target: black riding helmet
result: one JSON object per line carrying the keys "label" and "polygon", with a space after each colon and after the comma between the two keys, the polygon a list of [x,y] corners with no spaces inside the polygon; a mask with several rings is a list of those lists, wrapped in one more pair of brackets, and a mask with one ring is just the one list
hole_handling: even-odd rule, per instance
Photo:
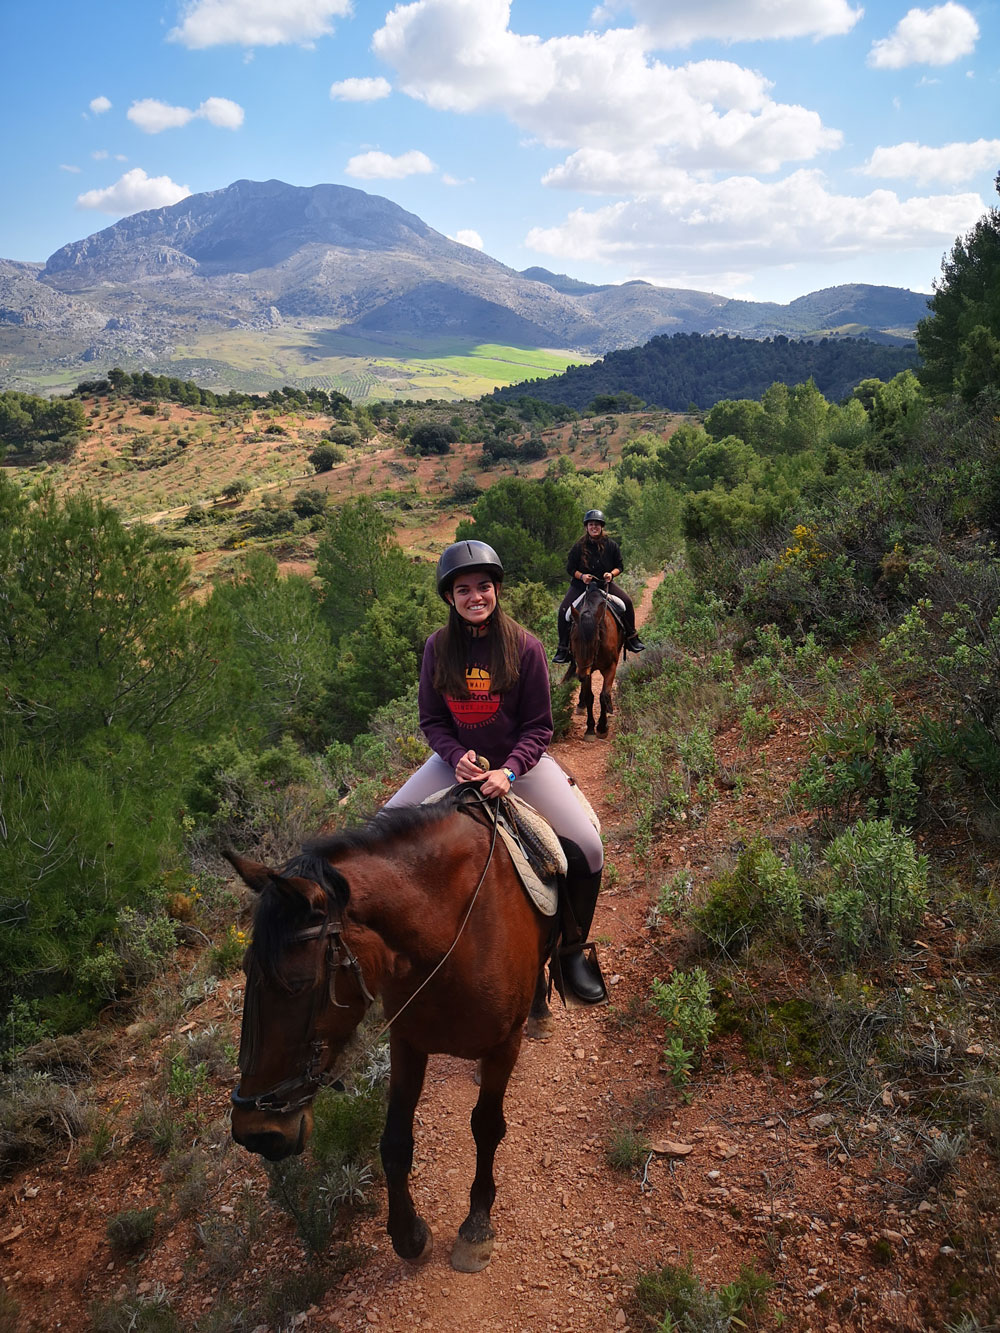
{"label": "black riding helmet", "polygon": [[437,593],[445,600],[455,578],[459,573],[477,569],[483,570],[489,574],[497,585],[502,583],[504,571],[499,557],[492,547],[478,540],[468,540],[455,543],[445,548],[439,559],[436,570]]}
{"label": "black riding helmet", "polygon": [[598,509],[591,509],[586,512],[584,516],[584,525],[592,522],[596,522],[602,525],[606,525],[606,518],[604,512]]}

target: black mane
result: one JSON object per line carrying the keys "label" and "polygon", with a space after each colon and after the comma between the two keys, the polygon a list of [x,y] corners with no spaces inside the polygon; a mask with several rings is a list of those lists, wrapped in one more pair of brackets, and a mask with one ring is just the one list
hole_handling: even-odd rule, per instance
{"label": "black mane", "polygon": [[[341,911],[347,904],[350,892],[348,882],[332,862],[337,856],[354,851],[374,851],[391,839],[409,836],[415,831],[440,821],[456,809],[456,797],[451,792],[433,805],[405,806],[382,810],[365,824],[307,842],[300,854],[285,865],[280,873],[283,878],[307,878],[321,887],[326,895],[326,913]],[[253,935],[247,957],[247,964],[256,963],[271,980],[281,984],[280,962],[293,937],[310,923],[312,915],[304,899],[294,898],[270,884],[260,894],[254,914]]]}

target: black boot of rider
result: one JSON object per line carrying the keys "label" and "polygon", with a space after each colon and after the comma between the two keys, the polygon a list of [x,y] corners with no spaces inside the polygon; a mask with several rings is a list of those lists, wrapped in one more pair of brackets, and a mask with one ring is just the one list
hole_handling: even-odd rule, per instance
{"label": "black boot of rider", "polygon": [[629,651],[635,653],[641,652],[645,650],[645,646],[639,637],[634,622],[634,611],[630,622],[626,627],[626,631],[625,648]]}
{"label": "black boot of rider", "polygon": [[554,664],[568,664],[572,661],[572,657],[569,646],[569,626],[564,617],[560,617],[558,646],[552,660]]}
{"label": "black boot of rider", "polygon": [[[607,993],[599,972],[586,956],[583,949],[579,947],[568,952],[562,957],[562,970],[565,981],[578,1000],[589,1004],[598,1003],[607,999]],[[571,908],[581,933],[581,941],[587,940],[592,923],[603,872],[580,874],[571,870],[567,883],[566,890]]]}

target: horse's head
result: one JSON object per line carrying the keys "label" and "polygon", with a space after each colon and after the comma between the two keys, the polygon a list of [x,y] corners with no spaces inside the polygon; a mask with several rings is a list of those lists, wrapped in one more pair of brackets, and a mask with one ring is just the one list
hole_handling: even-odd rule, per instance
{"label": "horse's head", "polygon": [[318,1088],[334,1083],[333,1066],[372,1001],[357,960],[342,937],[342,913],[348,899],[348,883],[334,868],[318,857],[303,857],[280,873],[227,852],[227,858],[245,882],[258,896],[252,941],[244,960],[246,983],[239,1058],[241,1082],[232,1094],[232,1133],[238,1144],[273,1161],[302,1151],[312,1131],[312,1103]]}

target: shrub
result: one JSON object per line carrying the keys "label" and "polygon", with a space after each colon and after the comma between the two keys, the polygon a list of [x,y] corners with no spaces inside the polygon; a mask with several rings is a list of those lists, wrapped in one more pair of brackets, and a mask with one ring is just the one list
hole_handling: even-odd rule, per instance
{"label": "shrub", "polygon": [[91,1328],[94,1333],[182,1333],[182,1324],[170,1305],[166,1291],[157,1285],[152,1292],[141,1295],[132,1288],[123,1296],[118,1296],[105,1302],[96,1302],[90,1307]]}
{"label": "shrub", "polygon": [[113,1000],[124,994],[132,994],[152,980],[161,972],[172,955],[176,944],[174,924],[165,913],[153,911],[141,912],[131,908],[122,908],[113,934],[108,942],[98,941],[94,953],[81,959],[78,965],[78,979],[102,999]]}
{"label": "shrub", "polygon": [[711,987],[704,969],[696,968],[691,972],[676,971],[667,984],[654,977],[652,984],[653,1004],[658,1014],[666,1021],[668,1041],[664,1057],[676,1085],[681,1086],[688,1081],[691,1069],[707,1048],[715,1023],[715,1017],[710,1003]]}
{"label": "shrub", "polygon": [[338,463],[345,461],[348,453],[342,444],[325,443],[317,446],[307,456],[307,460],[317,474],[329,471]]}
{"label": "shrub", "polygon": [[84,1112],[80,1101],[71,1090],[42,1075],[33,1074],[26,1077],[15,1075],[0,1082],[0,1179],[9,1176],[26,1164],[42,1156],[56,1143],[67,1138],[71,1140],[80,1136],[85,1126]]}
{"label": "shrub", "polygon": [[647,1136],[639,1130],[629,1126],[625,1126],[614,1130],[609,1136],[605,1150],[605,1156],[609,1165],[616,1170],[623,1172],[630,1173],[638,1169],[651,1152],[650,1142]]}
{"label": "shrub", "polygon": [[742,1317],[748,1309],[760,1314],[764,1297],[773,1285],[771,1279],[757,1272],[753,1263],[741,1266],[737,1279],[713,1291],[705,1287],[693,1269],[693,1261],[690,1257],[686,1265],[668,1264],[657,1270],[640,1274],[635,1286],[633,1302],[646,1327],[655,1327],[658,1333],[724,1333],[733,1328],[747,1328],[747,1323]]}
{"label": "shrub", "polygon": [[916,756],[907,741],[906,731],[887,684],[876,666],[865,670],[858,686],[832,686],[828,693],[821,725],[811,741],[811,752],[800,777],[794,782],[791,792],[809,808],[820,811],[827,820],[843,823],[864,814],[871,818],[885,817],[898,825],[910,825],[915,815],[919,793]]}
{"label": "shrub", "polygon": [[424,455],[434,453],[441,454],[450,453],[451,445],[459,439],[458,433],[453,427],[432,423],[427,423],[415,427],[410,436],[410,447],[414,452]]}
{"label": "shrub", "polygon": [[739,855],[734,869],[711,881],[705,899],[690,912],[690,921],[711,946],[720,953],[731,954],[742,951],[757,934],[798,933],[802,927],[802,890],[794,868],[784,865],[766,838],[759,834]]}
{"label": "shrub", "polygon": [[157,1212],[156,1207],[148,1207],[144,1209],[124,1209],[109,1219],[106,1225],[106,1233],[113,1254],[117,1256],[125,1256],[133,1254],[147,1246],[152,1238],[155,1227]]}
{"label": "shrub", "polygon": [[895,951],[903,936],[918,923],[927,905],[928,857],[918,854],[910,836],[895,829],[889,819],[859,822],[834,839],[824,851],[823,859],[833,880],[824,901],[839,947],[846,957]]}

